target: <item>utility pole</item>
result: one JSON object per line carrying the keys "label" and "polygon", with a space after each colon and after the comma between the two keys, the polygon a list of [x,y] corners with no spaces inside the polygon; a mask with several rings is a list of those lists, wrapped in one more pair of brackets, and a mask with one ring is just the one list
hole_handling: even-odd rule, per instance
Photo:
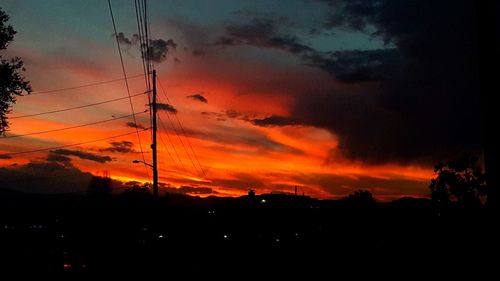
{"label": "utility pole", "polygon": [[153,136],[151,148],[152,148],[153,160],[153,197],[158,199],[158,174],[157,151],[157,107],[156,98],[157,94],[156,83],[156,70],[153,70],[153,86],[152,109],[152,113],[153,117],[152,124]]}

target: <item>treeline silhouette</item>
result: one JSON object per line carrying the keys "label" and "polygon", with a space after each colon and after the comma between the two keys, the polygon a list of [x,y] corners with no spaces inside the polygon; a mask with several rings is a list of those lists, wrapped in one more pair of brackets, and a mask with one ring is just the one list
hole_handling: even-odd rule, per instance
{"label": "treeline silhouette", "polygon": [[341,200],[320,200],[306,196],[283,194],[267,194],[257,195],[253,192],[239,198],[198,197],[169,193],[155,200],[147,187],[135,185],[116,195],[111,194],[110,178],[94,177],[86,194],[43,195],[29,194],[3,190],[0,199],[0,226],[1,268],[19,273],[26,271],[55,274],[93,276],[104,273],[153,275],[159,273],[163,276],[180,275],[186,278],[198,276],[227,277],[248,276],[292,276],[297,273],[308,274],[332,274],[342,272],[355,275],[400,270],[411,272],[456,272],[457,268],[480,269],[477,273],[485,273],[493,261],[488,255],[498,253],[498,232],[493,214],[487,207],[468,208],[451,200],[444,206],[429,199],[405,198],[385,203],[376,202],[369,191],[360,190]]}

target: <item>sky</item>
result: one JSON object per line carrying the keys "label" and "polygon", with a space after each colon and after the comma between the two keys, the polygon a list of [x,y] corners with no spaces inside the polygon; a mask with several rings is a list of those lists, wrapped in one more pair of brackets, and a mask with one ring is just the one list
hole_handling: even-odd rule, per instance
{"label": "sky", "polygon": [[[296,185],[300,193],[320,198],[340,198],[360,189],[370,190],[379,200],[389,200],[405,196],[427,197],[434,164],[470,152],[481,153],[479,97],[476,90],[474,17],[471,1],[416,1],[370,0],[364,1],[316,0],[262,1],[156,1],[150,0],[151,43],[155,49],[154,63],[159,83],[159,171],[162,189],[195,195],[239,196],[253,189],[258,193],[293,192]],[[142,160],[141,146],[146,162],[151,162],[150,132],[140,129],[140,140],[135,132],[125,81],[118,53],[107,1],[20,1],[0,0],[0,6],[10,17],[9,23],[19,32],[3,56],[21,56],[25,63],[26,75],[36,93],[18,99],[10,115],[10,129],[0,141],[0,183],[6,187],[31,192],[84,192],[91,175],[108,175],[117,180],[147,182],[151,173],[145,165],[131,163],[137,159]],[[149,126],[144,82],[141,55],[133,35],[138,32],[133,1],[111,1],[131,94],[138,127],[145,128]],[[14,117],[96,103],[111,99],[118,101],[69,111],[19,118]],[[84,127],[27,136],[13,136],[103,121],[109,121]],[[91,143],[7,156],[11,153],[63,146],[116,136],[123,136]],[[115,81],[82,88],[46,93],[42,92],[111,80]]]}

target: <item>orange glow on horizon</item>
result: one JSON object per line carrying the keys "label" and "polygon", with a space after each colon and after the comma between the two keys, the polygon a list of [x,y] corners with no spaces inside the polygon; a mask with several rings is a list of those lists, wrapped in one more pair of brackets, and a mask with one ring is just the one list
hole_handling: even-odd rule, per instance
{"label": "orange glow on horizon", "polygon": [[[219,66],[221,71],[214,74],[209,64],[201,65],[191,59],[171,70],[160,71],[159,76],[170,100],[178,111],[177,116],[160,111],[161,122],[158,142],[160,181],[173,187],[189,186],[196,188],[211,188],[216,196],[238,196],[246,194],[250,188],[258,192],[291,192],[296,185],[307,195],[323,198],[336,198],[360,188],[370,189],[381,198],[390,197],[389,191],[377,188],[389,181],[405,181],[413,184],[411,190],[398,187],[392,194],[423,196],[428,193],[426,185],[432,174],[431,168],[395,164],[369,165],[346,159],[338,152],[338,139],[332,132],[309,126],[280,126],[260,127],[253,124],[252,119],[273,116],[290,116],[294,98],[269,81],[271,75],[280,83],[307,90],[310,84],[301,82],[302,69],[291,67],[285,75],[282,71],[282,66],[270,66],[266,64],[249,62],[242,73],[233,70],[240,69],[240,64],[216,57],[205,58]],[[127,126],[127,122],[132,122],[132,118],[124,118],[96,125],[18,138],[2,139],[0,150],[4,153],[63,146],[133,132],[127,136],[81,145],[64,147],[69,150],[110,157],[110,161],[99,162],[69,154],[73,166],[85,172],[109,171],[113,179],[126,182],[130,181],[149,182],[145,167],[140,164],[132,164],[132,160],[141,159],[139,142],[133,128]],[[11,130],[8,134],[23,134],[84,124],[130,114],[130,105],[127,98],[116,102],[72,111],[11,120]],[[123,80],[108,84],[61,93],[20,97],[11,116],[36,113],[103,101],[127,96]],[[58,65],[70,71],[59,75],[68,78],[59,80],[58,88],[84,84],[94,80],[113,80],[120,74],[110,74],[89,64],[79,64],[77,60],[66,59]],[[14,164],[23,165],[31,161],[46,161],[49,151],[17,155],[11,159],[0,159],[2,167]],[[51,89],[53,78],[40,71],[34,81],[37,90]],[[146,162],[150,162],[150,131],[139,132]],[[132,99],[135,112],[139,113],[147,108],[147,96],[139,96]],[[144,91],[144,80],[130,78],[130,88],[132,93]],[[129,152],[113,150],[113,143],[132,142]],[[138,114],[137,121],[138,125],[149,126],[149,114]],[[208,99],[207,104],[186,97],[198,93]],[[311,70],[306,75],[315,75],[319,81],[329,78]],[[159,95],[162,102],[167,102],[160,86]],[[129,73],[141,73],[138,69],[131,69]],[[182,122],[182,131],[178,124],[177,118]],[[262,77],[264,69],[269,77]],[[198,194],[203,197],[211,194]]]}

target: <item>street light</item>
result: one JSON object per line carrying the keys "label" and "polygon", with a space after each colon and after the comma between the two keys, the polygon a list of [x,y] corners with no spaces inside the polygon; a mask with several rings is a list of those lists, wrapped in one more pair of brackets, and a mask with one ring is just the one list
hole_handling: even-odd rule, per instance
{"label": "street light", "polygon": [[150,164],[146,162],[138,160],[133,160],[132,163],[142,163],[152,168],[153,168],[153,165]]}

